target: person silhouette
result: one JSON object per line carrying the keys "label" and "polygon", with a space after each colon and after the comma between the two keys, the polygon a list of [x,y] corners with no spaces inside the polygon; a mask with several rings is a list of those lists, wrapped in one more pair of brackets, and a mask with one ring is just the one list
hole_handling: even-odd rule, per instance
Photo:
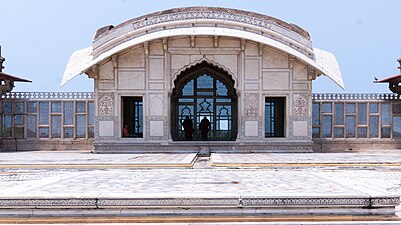
{"label": "person silhouette", "polygon": [[129,131],[127,123],[125,126],[124,124],[123,133],[123,137],[129,137],[130,136]]}
{"label": "person silhouette", "polygon": [[190,120],[189,116],[186,116],[185,120],[182,123],[182,125],[184,129],[185,140],[190,141],[192,140],[193,127],[193,123],[191,119]]}
{"label": "person silhouette", "polygon": [[210,122],[206,116],[201,120],[201,121],[199,125],[199,129],[201,132],[202,140],[207,140],[208,131],[211,129],[211,125]]}

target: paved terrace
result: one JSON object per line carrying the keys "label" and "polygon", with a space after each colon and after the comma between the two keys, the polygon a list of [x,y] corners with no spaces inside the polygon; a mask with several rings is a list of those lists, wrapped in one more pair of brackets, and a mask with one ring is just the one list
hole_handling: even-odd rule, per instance
{"label": "paved terrace", "polygon": [[[372,153],[319,153],[297,154],[213,154],[209,157],[199,157],[195,154],[93,154],[85,152],[0,152],[0,223],[58,223],[113,222],[212,222],[216,221],[235,222],[269,222],[308,221],[320,221],[319,224],[333,224],[332,220],[347,221],[360,221],[353,224],[401,224],[398,217],[391,216],[391,208],[385,207],[378,211],[374,204],[382,206],[399,199],[401,192],[401,153],[392,151]],[[366,209],[362,210],[354,205],[363,205],[365,199],[369,200],[368,211],[379,216],[368,216]],[[185,216],[165,218],[173,213]],[[396,206],[396,213],[401,216],[401,208]],[[97,211],[94,218],[93,209],[94,205]],[[263,207],[270,204],[275,207]]]}

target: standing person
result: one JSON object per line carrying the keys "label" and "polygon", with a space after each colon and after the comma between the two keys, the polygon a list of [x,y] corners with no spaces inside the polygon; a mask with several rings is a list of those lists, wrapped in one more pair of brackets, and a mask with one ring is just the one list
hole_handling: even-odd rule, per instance
{"label": "standing person", "polygon": [[210,122],[207,118],[206,115],[201,121],[199,125],[199,128],[201,132],[202,140],[207,140],[207,136],[208,132],[211,128],[211,126]]}
{"label": "standing person", "polygon": [[185,140],[190,141],[192,140],[193,127],[193,123],[192,120],[188,117],[190,116],[186,116],[185,120],[182,123],[183,129],[184,127]]}

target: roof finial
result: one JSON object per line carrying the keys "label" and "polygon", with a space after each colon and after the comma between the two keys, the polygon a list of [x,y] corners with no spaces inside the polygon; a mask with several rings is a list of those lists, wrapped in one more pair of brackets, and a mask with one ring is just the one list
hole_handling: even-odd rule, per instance
{"label": "roof finial", "polygon": [[401,59],[400,57],[397,61],[399,62],[400,66],[397,68],[400,69],[400,74],[401,72]]}
{"label": "roof finial", "polygon": [[6,68],[3,66],[3,63],[5,60],[6,59],[1,56],[1,44],[0,47],[0,72],[2,72],[2,69]]}

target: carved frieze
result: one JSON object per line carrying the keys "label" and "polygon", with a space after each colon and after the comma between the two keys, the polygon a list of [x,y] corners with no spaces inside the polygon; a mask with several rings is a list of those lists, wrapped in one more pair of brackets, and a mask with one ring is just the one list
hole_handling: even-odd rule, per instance
{"label": "carved frieze", "polygon": [[113,198],[80,198],[26,199],[11,198],[9,199],[0,199],[0,207],[5,208],[13,208],[17,207],[28,208],[70,207],[68,208],[80,207],[91,208],[114,207],[118,206],[123,207],[173,207],[181,206],[196,207],[225,206],[234,207],[238,206],[249,207],[254,207],[301,206],[317,207],[338,206],[375,206],[379,207],[388,206],[395,206],[399,205],[400,201],[399,197],[387,196],[378,197],[336,197],[332,198],[328,197],[305,198],[301,197],[283,197],[273,198],[253,197],[237,198],[233,197],[223,198]]}
{"label": "carved frieze", "polygon": [[[238,12],[218,11],[215,10],[211,11],[202,9],[204,10],[201,10],[177,12],[152,16],[145,19],[137,20],[132,23],[132,29],[134,30],[139,29],[145,27],[167,22],[170,22],[184,20],[203,19],[207,19],[229,21],[244,23],[254,26],[267,29],[271,29],[276,26],[289,26],[284,23],[277,24],[277,20],[268,17],[262,18],[257,18],[257,17],[239,14]],[[294,28],[290,27],[293,28],[291,34],[299,36],[305,38],[309,38],[299,27],[297,31],[293,32]]]}
{"label": "carved frieze", "polygon": [[130,206],[135,207],[142,206],[147,207],[152,206],[196,206],[194,207],[201,206],[234,206],[238,205],[238,199],[234,198],[177,198],[165,199],[161,198],[157,199],[147,198],[149,199],[143,198],[145,199],[99,199],[99,207],[106,206],[121,206],[128,207]]}
{"label": "carved frieze", "polygon": [[26,198],[28,199],[1,199],[0,202],[0,207],[3,208],[12,208],[16,207],[33,208],[39,208],[60,207],[94,207],[96,204],[96,199],[90,198],[83,198],[49,199],[32,199]]}
{"label": "carved frieze", "polygon": [[330,198],[277,198],[249,198],[245,199],[242,199],[242,206],[267,206],[265,205],[274,206],[278,206],[301,205],[366,205],[369,203],[369,199],[365,198],[349,199],[348,197],[347,199],[339,198],[336,199]]}

